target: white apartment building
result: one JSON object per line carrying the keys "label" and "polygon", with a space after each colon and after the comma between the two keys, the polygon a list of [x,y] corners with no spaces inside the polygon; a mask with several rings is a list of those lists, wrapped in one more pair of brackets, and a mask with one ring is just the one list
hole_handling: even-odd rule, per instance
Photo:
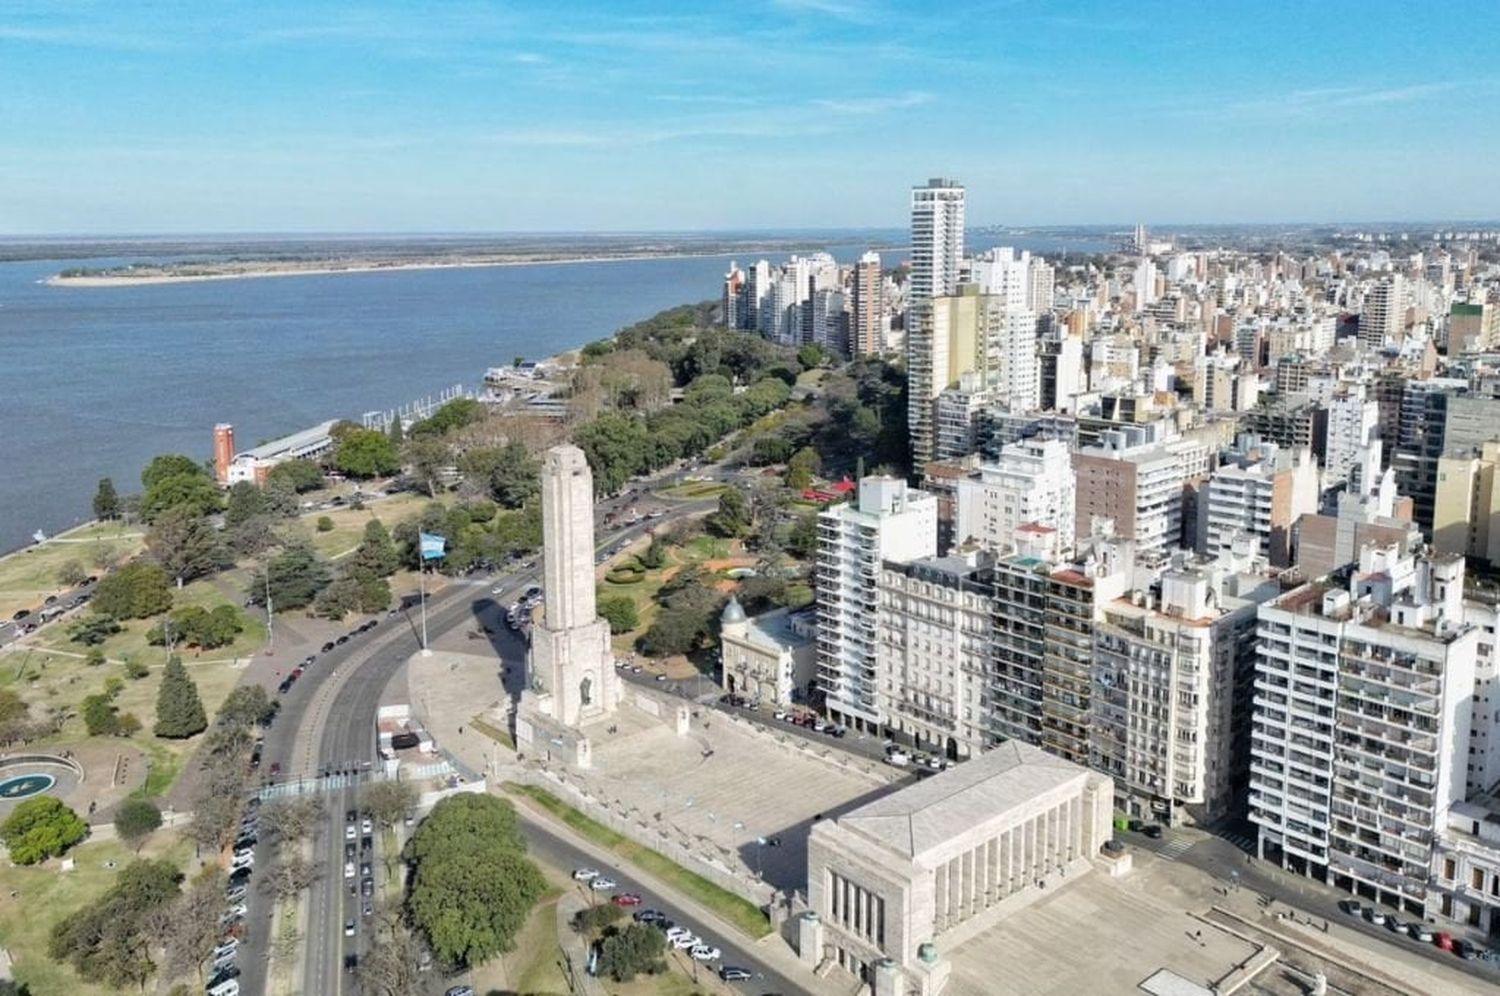
{"label": "white apartment building", "polygon": [[955,537],[958,543],[972,542],[984,549],[1001,552],[1015,548],[1015,531],[1023,525],[1038,524],[1056,530],[1058,552],[1067,553],[1074,548],[1076,516],[1076,488],[1069,447],[1058,439],[1040,439],[1012,443],[1001,448],[998,462],[981,465],[978,475],[958,480]]}
{"label": "white apartment building", "polygon": [[1361,306],[1358,327],[1358,340],[1361,346],[1373,350],[1377,350],[1400,339],[1405,324],[1406,294],[1405,278],[1399,274],[1392,274],[1381,278],[1366,289]]}
{"label": "white apartment building", "polygon": [[922,558],[904,563],[887,562],[882,568],[878,615],[878,710],[888,730],[899,741],[956,759],[974,756],[986,747],[982,717],[991,630],[991,558],[973,552],[960,556]]}
{"label": "white apartment building", "polygon": [[1327,424],[1325,433],[1322,488],[1326,489],[1346,483],[1352,484],[1356,469],[1360,464],[1360,454],[1379,442],[1379,406],[1373,398],[1367,398],[1363,386],[1357,383],[1346,385],[1334,394],[1327,404]]}
{"label": "white apartment building", "polygon": [[1157,574],[1153,584],[1104,605],[1094,628],[1093,681],[1089,767],[1115,778],[1117,805],[1130,815],[1175,824],[1187,822],[1206,824],[1228,814],[1248,772],[1245,720],[1255,662],[1256,607],[1280,591],[1247,539],[1238,546],[1210,560],[1177,555],[1170,566]]}
{"label": "white apartment building", "polygon": [[1422,917],[1432,902],[1429,885],[1436,847],[1453,805],[1463,799],[1480,631],[1463,619],[1464,562],[1459,558],[1399,554],[1397,547],[1364,547],[1356,567],[1299,587],[1260,608],[1251,739],[1250,819],[1259,826],[1259,855],[1285,867]]}
{"label": "white apartment building", "polygon": [[957,460],[976,452],[978,447],[977,429],[980,414],[992,401],[992,393],[982,387],[980,375],[972,370],[960,375],[958,384],[947,388],[938,395],[934,408],[934,440],[933,455],[936,460]]}
{"label": "white apartment building", "polygon": [[1274,566],[1285,567],[1291,565],[1291,536],[1293,527],[1302,514],[1315,514],[1318,510],[1318,467],[1310,451],[1288,449],[1245,436],[1235,459],[1212,473],[1202,493],[1202,505],[1199,519],[1200,551],[1213,557],[1231,545],[1239,535],[1246,534],[1255,537],[1261,554]]}
{"label": "white apartment building", "polygon": [[1029,309],[1006,309],[999,316],[994,328],[992,355],[996,361],[991,379],[997,400],[1007,405],[1011,411],[1033,411],[1039,408],[1040,387],[1038,321],[1036,312]]}
{"label": "white apartment building", "polygon": [[935,296],[954,294],[957,288],[964,247],[965,189],[953,179],[933,178],[924,186],[913,188],[911,192],[911,231],[912,243],[908,297],[909,306],[915,310]]}
{"label": "white apartment building", "polygon": [[874,732],[880,729],[877,646],[878,587],[883,562],[900,563],[937,554],[937,500],[933,495],[908,487],[902,479],[871,476],[860,481],[857,502],[830,507],[820,514],[816,580],[818,625],[817,672],[830,717],[860,730]]}

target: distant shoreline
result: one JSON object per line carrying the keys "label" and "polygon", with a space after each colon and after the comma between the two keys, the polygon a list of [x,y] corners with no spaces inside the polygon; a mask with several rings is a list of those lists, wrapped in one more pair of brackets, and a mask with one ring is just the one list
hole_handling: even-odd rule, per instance
{"label": "distant shoreline", "polygon": [[[584,263],[599,263],[667,259],[701,258],[734,255],[734,250],[712,250],[577,256],[527,256],[399,262],[351,260],[348,264],[299,266],[270,263],[220,264],[224,272],[179,273],[163,272],[133,273],[123,270],[117,274],[52,275],[40,282],[51,286],[85,288],[138,286],[245,279],[317,275],[327,275],[420,270]],[[172,263],[149,269],[170,271]]]}

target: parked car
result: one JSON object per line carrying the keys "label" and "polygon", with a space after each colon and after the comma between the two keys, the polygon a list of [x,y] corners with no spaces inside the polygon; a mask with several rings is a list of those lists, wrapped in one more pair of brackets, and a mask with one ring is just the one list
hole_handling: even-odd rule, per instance
{"label": "parked car", "polygon": [[705,962],[718,960],[721,956],[721,951],[716,947],[712,947],[706,944],[700,943],[692,948],[689,952],[690,957],[697,961],[701,961]]}
{"label": "parked car", "polygon": [[1371,924],[1379,926],[1385,924],[1387,918],[1384,912],[1374,908],[1369,908],[1365,914],[1367,919]]}
{"label": "parked car", "polygon": [[577,868],[572,873],[572,878],[577,881],[589,881],[597,877],[600,873],[596,870],[589,868]]}
{"label": "parked car", "polygon": [[642,901],[642,896],[632,893],[623,893],[613,896],[611,900],[615,905],[623,907],[631,907],[640,905]]}
{"label": "parked car", "polygon": [[1339,907],[1344,913],[1354,916],[1361,916],[1363,909],[1362,904],[1356,900],[1340,900]]}
{"label": "parked car", "polygon": [[353,879],[356,874],[356,867],[353,861],[345,862],[344,871],[344,878],[349,879]]}
{"label": "parked car", "polygon": [[445,993],[445,996],[475,996],[475,991],[471,986],[465,985],[461,985],[449,988]]}
{"label": "parked car", "polygon": [[1408,933],[1414,939],[1422,942],[1431,943],[1434,939],[1434,932],[1430,926],[1420,922],[1413,922],[1408,927]]}
{"label": "parked car", "polygon": [[1477,949],[1475,945],[1467,940],[1462,938],[1456,938],[1453,942],[1452,951],[1461,958],[1467,960],[1471,960],[1476,957]]}
{"label": "parked car", "polygon": [[1439,949],[1447,951],[1452,951],[1454,947],[1453,937],[1447,932],[1443,931],[1439,931],[1435,933],[1433,942]]}
{"label": "parked car", "polygon": [[346,921],[344,928],[344,936],[353,936],[355,932],[355,922],[352,918]]}
{"label": "parked car", "polygon": [[688,950],[701,944],[701,940],[690,932],[669,940],[673,947],[680,950]]}
{"label": "parked car", "polygon": [[653,923],[663,916],[655,909],[648,908],[634,912],[632,917],[636,922]]}
{"label": "parked car", "polygon": [[617,883],[610,879],[602,876],[594,878],[590,882],[590,888],[595,891],[606,891],[611,890],[617,887]]}
{"label": "parked car", "polygon": [[748,981],[753,977],[751,972],[745,968],[734,966],[722,966],[718,972],[720,979],[727,982],[738,981]]}
{"label": "parked car", "polygon": [[336,645],[332,640],[322,645],[321,652],[326,653],[332,651]]}
{"label": "parked car", "polygon": [[1143,835],[1150,839],[1161,839],[1163,836],[1163,828],[1157,824],[1149,824],[1142,829]]}

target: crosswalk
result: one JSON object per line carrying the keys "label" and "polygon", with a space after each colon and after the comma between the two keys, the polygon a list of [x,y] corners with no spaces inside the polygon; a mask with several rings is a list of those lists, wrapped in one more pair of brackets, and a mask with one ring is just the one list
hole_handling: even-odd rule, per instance
{"label": "crosswalk", "polygon": [[1256,848],[1256,839],[1255,834],[1249,831],[1222,835],[1224,839],[1241,850],[1253,853]]}
{"label": "crosswalk", "polygon": [[1197,841],[1183,837],[1177,837],[1167,843],[1155,853],[1164,860],[1171,861],[1175,860],[1194,846]]}

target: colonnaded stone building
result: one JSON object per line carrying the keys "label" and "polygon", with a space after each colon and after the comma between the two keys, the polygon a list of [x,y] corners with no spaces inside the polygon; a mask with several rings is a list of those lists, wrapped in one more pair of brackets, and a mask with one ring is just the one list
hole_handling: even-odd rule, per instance
{"label": "colonnaded stone building", "polygon": [[813,970],[834,966],[872,984],[875,996],[935,995],[943,989],[950,969],[941,956],[1043,894],[1090,871],[1112,834],[1113,784],[1109,778],[1031,746],[1011,741],[952,769],[813,827],[808,844],[808,909],[796,924],[799,956]]}
{"label": "colonnaded stone building", "polygon": [[587,723],[606,717],[619,706],[621,691],[613,664],[609,626],[597,613],[594,550],[594,504],[591,473],[583,452],[575,446],[563,445],[547,450],[541,472],[543,524],[543,615],[532,631],[528,667],[528,685],[517,714],[517,745],[523,753],[547,752],[560,744],[567,762],[585,766],[589,764],[589,739],[579,733]]}

